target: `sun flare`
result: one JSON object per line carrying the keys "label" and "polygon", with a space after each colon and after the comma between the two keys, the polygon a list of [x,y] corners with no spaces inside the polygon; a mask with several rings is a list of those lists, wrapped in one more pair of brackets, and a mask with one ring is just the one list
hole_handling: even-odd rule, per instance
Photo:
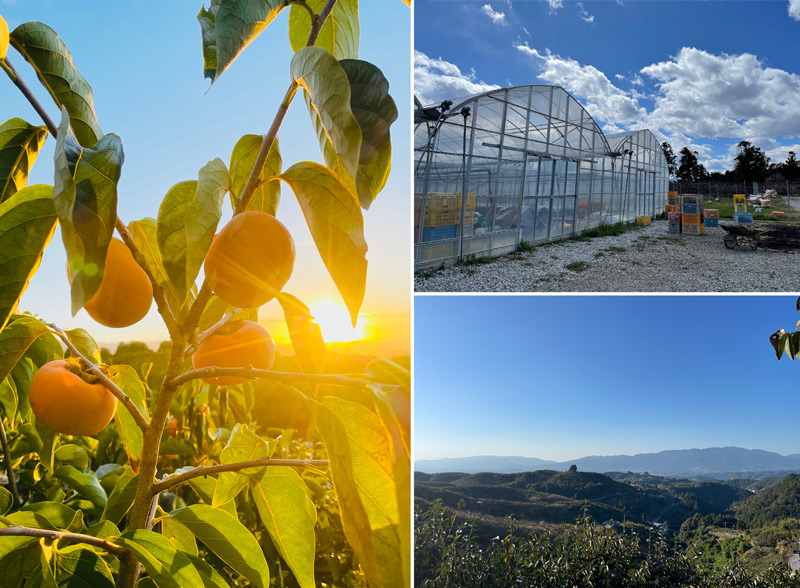
{"label": "sun flare", "polygon": [[367,333],[366,326],[369,320],[363,315],[359,315],[354,329],[351,323],[348,312],[344,305],[329,298],[325,298],[310,304],[309,308],[312,316],[316,319],[321,329],[323,337],[326,342],[348,342],[361,340],[366,338]]}

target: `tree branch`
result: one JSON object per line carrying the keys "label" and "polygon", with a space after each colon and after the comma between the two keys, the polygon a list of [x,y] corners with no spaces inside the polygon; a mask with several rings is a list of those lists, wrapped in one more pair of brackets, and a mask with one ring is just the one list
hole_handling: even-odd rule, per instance
{"label": "tree branch", "polygon": [[170,338],[174,340],[180,333],[179,325],[167,298],[163,288],[155,278],[147,264],[143,255],[136,244],[133,236],[126,225],[117,216],[116,225],[116,229],[131,252],[137,264],[143,269],[152,285],[154,298],[157,304],[158,310],[162,317],[170,335]]}
{"label": "tree branch", "polygon": [[175,377],[171,381],[172,385],[177,386],[189,381],[197,379],[217,377],[237,377],[251,379],[263,379],[286,383],[296,383],[300,382],[332,385],[341,387],[362,388],[375,382],[366,379],[362,380],[341,375],[313,374],[282,372],[244,367],[226,368],[214,366],[191,370]]}
{"label": "tree branch", "polygon": [[204,280],[196,298],[185,318],[181,326],[182,332],[191,335],[198,326],[202,316],[202,313],[208,303],[213,292],[207,282]]}
{"label": "tree branch", "polygon": [[84,356],[79,351],[70,340],[67,334],[55,324],[47,323],[47,326],[59,336],[75,358],[80,359],[87,369],[98,376],[104,385],[109,391],[113,395],[121,402],[130,413],[136,423],[143,431],[149,427],[149,423],[139,410],[132,400],[128,397],[122,389],[118,386],[96,365]]}
{"label": "tree branch", "polygon": [[128,553],[127,549],[100,538],[88,535],[68,532],[43,529],[32,528],[20,526],[11,526],[0,530],[0,537],[9,536],[22,536],[53,539],[61,539],[95,546],[105,550],[117,556],[123,556]]}
{"label": "tree branch", "polygon": [[262,459],[211,466],[201,466],[197,467],[192,470],[170,477],[155,484],[153,490],[155,494],[165,491],[173,487],[183,483],[193,478],[224,472],[234,472],[254,467],[278,466],[307,467],[329,466],[329,460],[312,460],[280,459],[262,458]]}
{"label": "tree branch", "polygon": [[[267,133],[264,138],[251,174],[235,208],[234,216],[245,211],[259,182],[259,178],[269,152],[298,87],[297,83],[293,79]],[[312,24],[306,47],[314,45],[325,22],[329,16],[337,0],[328,0],[322,11],[312,19]]]}
{"label": "tree branch", "polygon": [[196,343],[187,347],[186,351],[187,355],[192,354],[203,342],[205,340],[226,324],[243,310],[241,309],[235,309],[234,311],[227,313],[216,323],[198,335]]}
{"label": "tree branch", "polygon": [[18,88],[42,119],[51,135],[55,138],[57,137],[57,127],[53,121],[46,112],[41,104],[21,78],[18,73],[13,67],[7,57],[2,61],[3,65],[2,68],[7,74],[12,81]]}
{"label": "tree branch", "polygon": [[6,435],[5,428],[2,421],[2,417],[0,417],[0,442],[1,442],[8,480],[11,491],[14,501],[14,506],[17,507],[21,506],[22,502],[20,498],[12,465],[12,461],[8,441]]}

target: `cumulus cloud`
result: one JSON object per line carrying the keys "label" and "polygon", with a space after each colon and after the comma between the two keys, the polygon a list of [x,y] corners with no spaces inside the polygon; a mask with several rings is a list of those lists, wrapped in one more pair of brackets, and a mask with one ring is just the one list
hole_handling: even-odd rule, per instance
{"label": "cumulus cloud", "polygon": [[585,9],[582,2],[578,2],[577,5],[579,12],[580,17],[584,22],[592,24],[594,21],[594,16],[589,14]]}
{"label": "cumulus cloud", "polygon": [[789,0],[788,11],[789,15],[795,20],[800,21],[800,0]]}
{"label": "cumulus cloud", "polygon": [[494,23],[499,24],[506,24],[505,18],[505,14],[502,12],[495,11],[490,4],[486,4],[482,6],[482,10]]}
{"label": "cumulus cloud", "polygon": [[550,84],[561,86],[578,98],[582,100],[588,110],[594,117],[617,124],[631,123],[640,119],[645,115],[645,109],[640,106],[636,100],[614,85],[603,72],[590,65],[585,66],[570,58],[563,58],[548,51],[542,53],[524,43],[517,43],[513,46],[524,54],[541,61],[544,69],[538,77]]}
{"label": "cumulus cloud", "polygon": [[753,55],[745,53],[738,55],[714,55],[700,49],[684,47],[674,58],[642,68],[641,73],[655,80],[658,89],[655,106],[646,118],[649,125],[696,137],[743,137],[800,136],[800,76],[781,70],[767,67]]}
{"label": "cumulus cloud", "polygon": [[548,3],[550,8],[550,13],[554,13],[559,9],[563,7],[563,0],[547,0]]}
{"label": "cumulus cloud", "polygon": [[430,104],[447,99],[451,99],[499,88],[501,86],[485,83],[478,80],[474,71],[467,74],[462,73],[458,66],[445,60],[430,58],[424,52],[414,51],[414,63],[415,93],[423,104]]}

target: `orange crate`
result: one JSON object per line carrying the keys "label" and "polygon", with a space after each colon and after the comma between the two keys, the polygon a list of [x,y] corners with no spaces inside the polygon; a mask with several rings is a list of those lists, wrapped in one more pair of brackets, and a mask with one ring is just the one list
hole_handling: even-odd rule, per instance
{"label": "orange crate", "polygon": [[666,205],[665,207],[665,211],[666,213],[673,212],[679,212],[679,207],[675,205]]}
{"label": "orange crate", "polygon": [[681,220],[684,225],[702,225],[702,215],[698,214],[682,214]]}

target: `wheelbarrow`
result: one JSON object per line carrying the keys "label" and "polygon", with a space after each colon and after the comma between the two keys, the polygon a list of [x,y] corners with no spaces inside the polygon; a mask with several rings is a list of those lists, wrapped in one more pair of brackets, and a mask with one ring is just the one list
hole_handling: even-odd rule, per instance
{"label": "wheelbarrow", "polygon": [[756,230],[741,225],[727,224],[718,225],[725,230],[726,234],[724,237],[723,242],[728,249],[734,249],[738,246],[748,246],[755,250],[761,243],[760,238],[770,230]]}

